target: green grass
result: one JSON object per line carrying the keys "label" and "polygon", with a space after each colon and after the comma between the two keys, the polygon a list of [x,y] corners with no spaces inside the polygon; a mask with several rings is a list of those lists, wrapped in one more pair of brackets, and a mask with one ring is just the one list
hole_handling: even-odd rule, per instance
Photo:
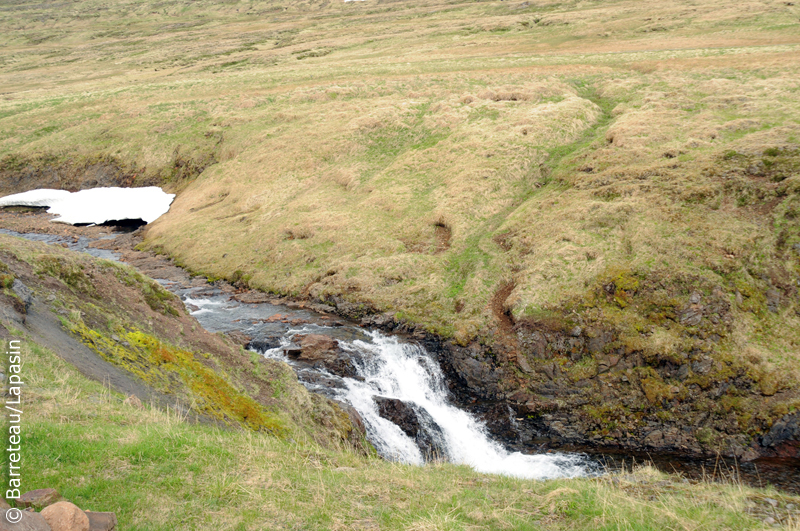
{"label": "green grass", "polygon": [[[413,0],[387,6],[358,2],[193,3],[191,10],[176,1],[117,4],[80,0],[66,12],[43,3],[0,11],[0,80],[4,87],[0,110],[0,150],[0,187],[35,185],[41,176],[57,175],[77,187],[97,171],[118,175],[125,183],[162,185],[179,194],[169,213],[148,227],[144,247],[164,252],[195,273],[241,282],[272,293],[326,301],[345,299],[366,311],[391,312],[414,325],[465,345],[499,340],[493,298],[502,285],[516,286],[503,303],[524,337],[542,325],[562,335],[576,325],[613,332],[615,346],[655,364],[708,354],[729,367],[703,379],[705,385],[747,374],[755,379],[751,411],[738,411],[737,425],[746,426],[750,412],[762,432],[797,399],[799,385],[800,317],[796,293],[800,271],[795,245],[800,244],[798,34],[790,31],[797,9],[784,3],[671,2],[520,2]],[[714,295],[727,324],[684,326],[677,315],[695,290]],[[634,272],[640,288],[602,291],[609,273],[618,270]],[[53,263],[47,269],[80,290],[80,275]],[[540,374],[506,378],[510,387],[535,385]],[[781,371],[780,394],[756,394],[756,389],[774,387],[774,371]],[[148,307],[166,309],[156,292],[149,294]],[[447,249],[438,240],[441,225],[450,231]],[[779,303],[768,306],[766,294],[778,291]],[[508,376],[519,370],[509,361]]]}
{"label": "green grass", "polygon": [[[483,528],[496,529],[721,529],[761,529],[762,523],[747,513],[785,515],[785,503],[798,503],[796,499],[773,491],[755,490],[737,485],[690,484],[647,468],[601,478],[539,482],[479,474],[466,467],[442,464],[419,467],[394,464],[350,453],[294,443],[259,433],[187,423],[172,412],[161,412],[147,405],[139,409],[99,384],[87,380],[53,354],[22,337],[27,385],[25,389],[24,489],[52,487],[83,509],[117,512],[121,530],[188,529],[309,529],[383,529],[454,530]],[[767,514],[763,497],[779,499],[780,508]],[[791,517],[783,522],[794,529]]]}

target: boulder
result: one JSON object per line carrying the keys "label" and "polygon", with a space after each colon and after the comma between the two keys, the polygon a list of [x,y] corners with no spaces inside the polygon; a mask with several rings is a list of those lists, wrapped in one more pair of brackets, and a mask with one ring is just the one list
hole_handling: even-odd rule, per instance
{"label": "boulder", "polygon": [[443,433],[433,419],[423,410],[415,408],[398,399],[383,397],[373,397],[378,407],[378,411],[380,416],[396,424],[407,435],[412,438],[420,449],[426,461],[437,460],[446,456]]}
{"label": "boulder", "polygon": [[350,377],[356,376],[357,372],[348,354],[339,347],[338,341],[328,336],[317,334],[310,334],[299,338],[299,348],[289,348],[285,349],[286,354],[298,361],[307,363],[318,368],[324,368],[336,375]]}
{"label": "boulder", "polygon": [[246,348],[250,350],[254,350],[262,353],[268,350],[280,347],[281,345],[279,338],[266,338],[264,339],[250,340],[246,345]]}
{"label": "boulder", "polygon": [[305,361],[328,360],[334,358],[338,355],[340,351],[338,341],[328,336],[317,334],[309,334],[300,339],[301,353],[298,358]]}
{"label": "boulder", "polygon": [[69,502],[63,501],[47,506],[41,513],[52,531],[90,531],[89,517],[80,508]]}
{"label": "boulder", "polygon": [[62,497],[55,489],[49,488],[37,489],[23,493],[19,498],[15,500],[18,507],[26,507],[43,508],[57,501]]}
{"label": "boulder", "polygon": [[769,432],[762,439],[762,446],[769,447],[773,447],[778,446],[784,443],[800,441],[800,413],[795,413],[786,415],[774,423]]}
{"label": "boulder", "polygon": [[407,435],[412,438],[416,437],[420,429],[419,422],[416,414],[412,408],[402,401],[398,399],[383,397],[374,397],[373,399],[376,403],[378,407],[378,412],[380,416],[396,424]]}
{"label": "boulder", "polygon": [[111,512],[97,512],[85,511],[89,521],[89,531],[111,531],[115,529],[118,522],[115,513]]}
{"label": "boulder", "polygon": [[[39,513],[28,511],[20,511],[17,509],[0,509],[0,531],[52,531],[44,517]],[[21,516],[20,520],[12,524],[8,520],[6,516],[6,511],[13,511],[13,516]]]}

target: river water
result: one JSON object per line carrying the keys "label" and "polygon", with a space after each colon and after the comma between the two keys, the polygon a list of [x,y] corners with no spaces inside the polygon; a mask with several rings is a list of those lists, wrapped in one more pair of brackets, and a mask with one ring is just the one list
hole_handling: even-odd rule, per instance
{"label": "river water", "polygon": [[[440,367],[422,347],[398,338],[336,321],[337,327],[310,323],[281,329],[279,320],[268,321],[282,309],[269,303],[256,304],[242,303],[222,291],[200,287],[178,288],[166,284],[179,294],[195,318],[211,332],[241,332],[252,338],[251,345],[264,345],[258,351],[264,356],[285,361],[294,367],[299,379],[310,389],[351,405],[364,421],[368,439],[383,458],[404,463],[423,464],[426,460],[437,459],[470,466],[478,471],[525,478],[545,479],[595,474],[598,468],[587,456],[577,453],[551,453],[531,455],[508,451],[490,438],[485,427],[468,413],[453,405]],[[348,354],[356,373],[353,377],[341,376],[290,358],[286,353],[297,345],[296,337],[309,334],[327,335],[337,340],[340,348]],[[390,420],[381,416],[376,398],[399,400],[413,411],[422,433],[413,438]],[[434,449],[428,456],[423,450]],[[295,320],[304,320],[301,313]]]}
{"label": "river water", "polygon": [[[351,405],[363,419],[369,440],[384,459],[417,465],[433,458],[468,465],[479,471],[526,478],[544,479],[595,475],[604,470],[626,468],[648,461],[666,472],[676,472],[688,478],[741,481],[752,486],[774,485],[791,492],[800,493],[800,464],[797,460],[763,459],[744,464],[724,459],[698,459],[675,455],[652,455],[624,452],[582,453],[554,452],[532,455],[509,451],[493,440],[479,421],[453,404],[440,367],[421,346],[397,337],[366,329],[338,319],[331,319],[329,325],[315,312],[267,303],[240,302],[227,290],[214,285],[159,280],[167,289],[180,296],[192,315],[210,332],[238,332],[251,337],[253,349],[267,357],[287,362],[293,367],[300,381],[310,390]],[[297,338],[308,334],[327,335],[337,340],[341,349],[350,355],[355,372],[352,377],[340,376],[291,358],[286,353],[297,347]],[[91,238],[37,234],[20,234],[0,228],[0,233],[67,247],[105,259],[119,260],[116,252],[90,247]],[[381,415],[377,400],[398,400],[412,409],[421,428],[417,437],[411,437],[396,424]]]}

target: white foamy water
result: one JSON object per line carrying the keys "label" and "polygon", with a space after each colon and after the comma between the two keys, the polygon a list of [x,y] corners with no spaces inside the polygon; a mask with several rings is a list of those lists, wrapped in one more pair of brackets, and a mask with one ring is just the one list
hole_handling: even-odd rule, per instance
{"label": "white foamy water", "polygon": [[166,193],[157,187],[130,188],[100,187],[71,193],[63,190],[43,189],[33,190],[0,198],[0,207],[15,206],[49,207],[48,212],[59,216],[52,221],[69,224],[101,224],[109,221],[132,220],[140,219],[146,223],[150,223],[168,211],[175,195]]}
{"label": "white foamy water", "polygon": [[509,452],[489,438],[485,427],[468,413],[448,403],[448,394],[440,368],[421,347],[401,342],[396,338],[372,332],[372,344],[363,341],[339,342],[347,350],[358,350],[366,356],[354,356],[359,374],[365,381],[345,378],[347,390],[341,392],[341,398],[355,407],[364,420],[370,440],[382,456],[402,462],[420,464],[424,460],[416,443],[393,423],[379,416],[377,407],[373,397],[380,396],[398,399],[424,411],[431,417],[440,431],[436,438],[441,442],[444,458],[449,462],[468,465],[478,471],[532,479],[582,476],[587,474],[584,458],[575,455],[559,454],[528,455],[517,452]]}
{"label": "white foamy water", "polygon": [[[311,390],[320,392],[353,406],[363,419],[368,438],[382,457],[398,462],[420,465],[432,457],[457,464],[465,464],[481,472],[533,479],[545,479],[583,476],[592,473],[591,464],[581,455],[554,453],[531,455],[508,451],[490,438],[484,425],[470,414],[449,403],[449,395],[444,376],[438,364],[423,348],[380,333],[358,329],[361,339],[342,339],[343,330],[309,324],[283,332],[279,345],[261,352],[264,356],[293,364],[301,381]],[[326,333],[338,338],[340,347],[349,353],[359,378],[338,377],[323,369],[297,363],[284,354],[287,347],[296,348],[294,336],[309,333]],[[192,312],[204,327],[214,332],[237,329],[254,337],[259,337],[257,325],[248,325],[259,313],[255,306],[240,303],[225,296],[209,298],[194,298],[187,294],[184,298],[185,304],[199,308]],[[391,421],[380,416],[375,397],[398,399],[413,409],[424,435],[420,443],[429,448],[427,457],[415,441]],[[323,378],[307,378],[310,372]]]}

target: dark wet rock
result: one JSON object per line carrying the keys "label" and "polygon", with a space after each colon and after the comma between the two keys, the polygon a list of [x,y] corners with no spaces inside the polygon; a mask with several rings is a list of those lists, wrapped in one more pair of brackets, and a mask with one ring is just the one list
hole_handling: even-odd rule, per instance
{"label": "dark wet rock", "polygon": [[367,326],[388,327],[394,323],[394,316],[390,313],[386,313],[366,316],[361,318],[361,326]]}
{"label": "dark wet rock", "polygon": [[489,432],[497,438],[505,442],[517,442],[520,435],[515,417],[515,413],[511,407],[505,403],[495,403],[488,406],[484,406],[471,412],[480,420],[485,424]]}
{"label": "dark wet rock", "polygon": [[491,399],[500,394],[497,385],[499,381],[499,376],[490,363],[484,357],[473,357],[467,352],[457,351],[455,356],[451,359],[453,369],[469,391],[482,398]]}
{"label": "dark wet rock", "polygon": [[259,339],[251,340],[248,344],[247,342],[246,348],[250,350],[254,350],[262,353],[272,349],[279,348],[281,345],[279,338],[266,338],[264,339]]}
{"label": "dark wet rock", "polygon": [[774,423],[770,430],[762,439],[762,446],[769,447],[775,447],[788,442],[795,442],[800,441],[800,412],[786,415]]}
{"label": "dark wet rock", "polygon": [[405,433],[410,437],[415,438],[420,430],[419,422],[416,414],[412,408],[402,401],[398,399],[383,397],[374,397],[374,400],[378,406],[378,411],[380,416],[394,423]]}
{"label": "dark wet rock", "polygon": [[373,397],[378,407],[378,411],[380,416],[396,424],[407,435],[412,438],[420,449],[426,461],[437,460],[446,456],[443,435],[440,429],[426,411],[408,404],[398,399],[383,397]]}
{"label": "dark wet rock", "polygon": [[320,301],[325,304],[334,306],[337,314],[356,320],[359,320],[364,317],[377,313],[375,309],[370,305],[365,303],[355,303],[344,300],[342,297],[334,296],[328,300]]}
{"label": "dark wet rock", "polygon": [[19,498],[15,500],[18,507],[26,507],[43,508],[59,500],[61,496],[55,489],[49,488],[45,488],[43,489],[37,489],[23,493]]}
{"label": "dark wet rock", "polygon": [[344,389],[347,387],[341,379],[328,377],[316,372],[307,370],[305,371],[297,371],[298,378],[301,382],[329,389]]}

